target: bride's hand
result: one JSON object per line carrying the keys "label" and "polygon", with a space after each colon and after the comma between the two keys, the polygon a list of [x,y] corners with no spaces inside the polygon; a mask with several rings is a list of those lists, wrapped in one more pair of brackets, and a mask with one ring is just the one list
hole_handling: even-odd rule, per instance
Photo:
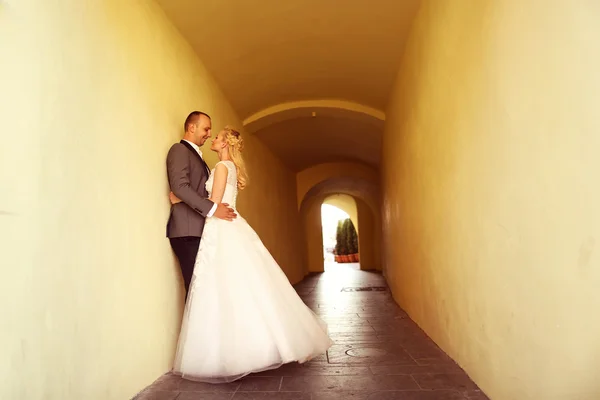
{"label": "bride's hand", "polygon": [[182,201],[171,191],[169,194],[169,198],[171,203],[174,204],[180,203]]}

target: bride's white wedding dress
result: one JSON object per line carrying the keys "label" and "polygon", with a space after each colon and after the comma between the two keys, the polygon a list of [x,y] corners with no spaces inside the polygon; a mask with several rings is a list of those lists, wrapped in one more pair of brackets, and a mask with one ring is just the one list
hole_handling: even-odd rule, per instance
{"label": "bride's white wedding dress", "polygon": [[[239,214],[233,222],[212,218],[207,219],[200,245],[185,309],[173,372],[191,380],[215,383],[231,382],[251,373],[272,369],[293,361],[304,362],[326,352],[333,343],[327,333],[327,325],[303,303],[274,259],[265,247],[256,233]],[[235,209],[238,191],[236,166],[230,161],[221,161],[228,169],[227,184],[222,201]],[[213,178],[213,174],[206,183],[207,191],[212,192]]]}

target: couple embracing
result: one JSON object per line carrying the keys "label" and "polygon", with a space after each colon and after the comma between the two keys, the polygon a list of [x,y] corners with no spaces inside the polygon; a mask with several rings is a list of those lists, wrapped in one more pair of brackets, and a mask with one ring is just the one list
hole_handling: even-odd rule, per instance
{"label": "couple embracing", "polygon": [[211,136],[211,118],[206,114],[195,110],[187,118],[184,125],[185,133],[183,140],[171,147],[167,157],[167,169],[170,188],[171,212],[167,226],[167,235],[180,264],[186,291],[186,302],[173,372],[187,379],[213,383],[231,382],[251,373],[277,368],[283,364],[296,361],[302,363],[324,353],[333,343],[327,333],[327,325],[303,303],[278,265],[249,224],[237,214],[236,205],[238,192],[246,186],[247,175],[242,156],[243,140],[239,132],[229,127],[223,128],[211,142],[210,150],[216,152],[220,160],[212,172],[204,160],[200,148]]}

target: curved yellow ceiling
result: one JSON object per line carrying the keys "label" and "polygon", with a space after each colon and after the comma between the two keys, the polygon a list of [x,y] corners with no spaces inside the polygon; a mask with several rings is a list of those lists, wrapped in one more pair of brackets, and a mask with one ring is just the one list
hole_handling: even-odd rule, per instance
{"label": "curved yellow ceiling", "polygon": [[291,169],[295,171],[300,171],[312,166],[328,162],[358,161],[377,168],[381,151],[381,133],[380,128],[367,123],[345,118],[326,117],[314,118],[307,117],[288,120],[261,129],[255,134],[274,152],[279,155],[282,161]]}
{"label": "curved yellow ceiling", "polygon": [[[357,159],[372,165],[378,164],[381,130],[359,121],[356,127],[349,129],[348,114],[333,116],[321,113],[326,107],[318,107],[319,102],[354,104],[374,115],[382,116],[398,69],[408,31],[419,4],[419,0],[379,0],[372,2],[361,0],[336,1],[310,0],[262,0],[255,2],[240,0],[157,0],[168,16],[191,44],[238,114],[246,123],[261,120],[260,113],[277,114],[278,107],[284,113],[263,126],[253,130],[268,146],[295,170],[325,160]],[[290,113],[285,104],[311,101],[320,112],[313,119],[311,107],[301,107]],[[291,140],[286,148],[275,144],[283,138]],[[299,148],[303,139],[317,142]],[[320,146],[319,137],[325,141]]]}
{"label": "curved yellow ceiling", "polygon": [[317,99],[313,100],[295,101],[283,103],[261,110],[246,118],[243,122],[244,126],[249,130],[254,132],[274,123],[289,119],[311,116],[331,116],[343,118],[350,118],[364,120],[369,120],[374,124],[382,128],[385,120],[385,113],[379,110],[349,101]]}

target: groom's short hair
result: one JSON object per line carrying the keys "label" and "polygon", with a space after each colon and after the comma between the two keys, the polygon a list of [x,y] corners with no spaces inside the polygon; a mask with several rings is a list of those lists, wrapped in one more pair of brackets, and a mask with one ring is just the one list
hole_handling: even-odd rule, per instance
{"label": "groom's short hair", "polygon": [[203,112],[199,111],[192,111],[187,117],[184,124],[184,132],[187,132],[189,126],[197,123],[201,115],[203,115],[210,119],[212,118],[207,114]]}

